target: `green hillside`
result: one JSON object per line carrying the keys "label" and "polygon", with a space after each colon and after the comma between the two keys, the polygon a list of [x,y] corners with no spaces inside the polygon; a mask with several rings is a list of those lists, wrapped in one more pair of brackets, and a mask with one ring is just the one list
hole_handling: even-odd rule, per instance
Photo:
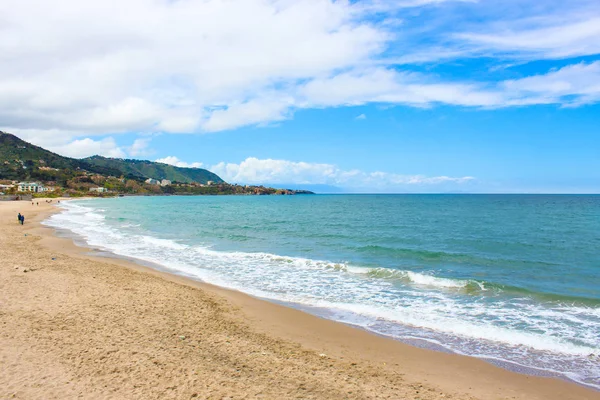
{"label": "green hillside", "polygon": [[205,184],[209,181],[220,183],[224,182],[219,176],[207,170],[199,168],[183,168],[161,163],[142,160],[106,158],[99,156],[94,156],[87,158],[81,160],[94,167],[106,168],[104,167],[115,168],[121,171],[123,175],[130,176],[136,176],[144,178],[151,178],[160,180],[165,179],[175,182],[186,183],[196,182]]}
{"label": "green hillside", "polygon": [[24,141],[9,133],[0,132],[0,179],[13,180],[33,180],[65,182],[84,171],[107,176],[124,177],[128,179],[143,180],[148,178],[161,179],[166,179],[176,182],[189,183],[194,182],[206,184],[209,180],[221,184],[223,181],[219,176],[207,170],[198,168],[182,168],[160,163],[148,161],[115,159],[96,156],[84,159],[77,159],[64,157]]}
{"label": "green hillside", "polygon": [[[40,160],[42,160],[42,165],[46,164],[55,168],[68,168],[75,169],[80,167],[81,163],[77,160],[64,157],[46,150],[42,148],[28,143],[20,139],[13,135],[2,132],[0,132],[0,160],[4,169],[0,171],[8,173],[8,171],[15,169],[19,163],[19,169],[24,170],[23,166],[28,167],[40,164]],[[22,175],[21,171],[14,171],[15,174]]]}
{"label": "green hillside", "polygon": [[85,170],[104,175],[119,175],[121,171],[108,167],[100,167],[90,170],[88,165],[80,160],[64,157],[24,141],[13,135],[4,132],[0,132],[0,179],[19,180],[41,180],[64,181],[70,178],[78,171]]}

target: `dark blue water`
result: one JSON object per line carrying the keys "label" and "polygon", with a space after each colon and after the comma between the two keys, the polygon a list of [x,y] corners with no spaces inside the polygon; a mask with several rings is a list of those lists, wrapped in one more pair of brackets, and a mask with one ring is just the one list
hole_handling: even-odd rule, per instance
{"label": "dark blue water", "polygon": [[65,205],[66,212],[52,217],[48,224],[72,230],[86,239],[89,244],[123,255],[158,263],[174,271],[266,298],[312,307],[318,313],[401,339],[420,339],[458,352],[560,374],[588,385],[600,385],[600,251],[600,196],[520,195],[335,195],[327,196],[255,197],[140,197],[71,202]]}

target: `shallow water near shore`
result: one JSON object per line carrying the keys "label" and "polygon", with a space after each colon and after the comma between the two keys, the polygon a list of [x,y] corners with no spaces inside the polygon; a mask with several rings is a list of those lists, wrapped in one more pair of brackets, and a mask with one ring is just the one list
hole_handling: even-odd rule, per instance
{"label": "shallow water near shore", "polygon": [[81,237],[87,245],[119,255],[157,264],[168,270],[197,279],[299,307],[325,317],[363,327],[374,332],[416,344],[484,358],[522,372],[561,376],[600,389],[600,232],[600,196],[456,195],[336,195],[332,196],[253,197],[143,197],[77,201],[62,203],[63,212],[50,217],[44,224],[69,231]]}

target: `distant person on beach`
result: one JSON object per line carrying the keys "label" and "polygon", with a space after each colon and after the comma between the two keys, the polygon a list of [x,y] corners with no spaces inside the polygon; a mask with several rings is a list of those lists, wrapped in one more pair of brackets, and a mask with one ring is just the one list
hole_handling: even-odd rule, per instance
{"label": "distant person on beach", "polygon": [[22,226],[24,223],[25,218],[24,215],[21,215],[20,218],[20,222]]}
{"label": "distant person on beach", "polygon": [[18,220],[19,224],[21,221],[21,217],[22,217],[20,213],[18,213]]}

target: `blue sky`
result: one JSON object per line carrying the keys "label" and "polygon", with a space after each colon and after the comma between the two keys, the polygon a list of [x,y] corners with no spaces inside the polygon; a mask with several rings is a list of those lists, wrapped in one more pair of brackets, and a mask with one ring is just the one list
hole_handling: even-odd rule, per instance
{"label": "blue sky", "polygon": [[596,1],[508,1],[397,0],[333,1],[329,0],[161,1],[59,1],[51,6],[40,0],[6,0],[0,6],[0,129],[67,156],[80,157],[94,155],[158,160],[180,166],[199,166],[212,170],[230,182],[299,185],[325,184],[351,192],[505,192],[600,193],[600,4]]}

